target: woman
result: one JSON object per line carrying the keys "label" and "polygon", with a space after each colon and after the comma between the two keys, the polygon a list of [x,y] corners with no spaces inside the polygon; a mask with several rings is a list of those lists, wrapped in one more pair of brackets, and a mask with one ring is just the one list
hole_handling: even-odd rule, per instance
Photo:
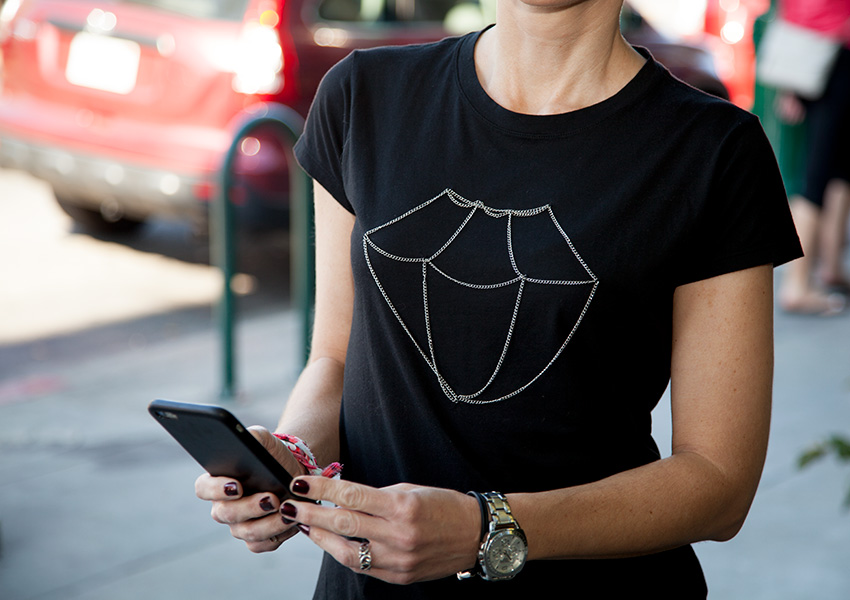
{"label": "woman", "polygon": [[781,17],[785,20],[842,43],[823,95],[816,99],[803,100],[790,93],[780,94],[778,105],[779,115],[792,124],[806,119],[807,134],[803,191],[792,199],[792,213],[806,256],[789,265],[780,289],[780,304],[787,312],[830,316],[840,313],[845,307],[850,288],[844,269],[844,254],[850,207],[850,0],[783,0],[780,4]]}
{"label": "woman", "polygon": [[[772,371],[772,267],[800,254],[774,158],[754,117],[678,82],[646,54],[626,44],[617,27],[621,0],[502,0],[494,28],[425,46],[355,52],[326,75],[296,153],[316,182],[317,302],[311,358],[293,392],[277,430],[306,440],[320,464],[341,460],[344,480],[301,475],[292,490],[308,499],[329,501],[339,508],[293,500],[280,505],[267,493],[241,499],[238,481],[202,476],[195,485],[199,497],[213,501],[213,516],[257,552],[270,551],[299,529],[326,552],[316,598],[541,597],[560,585],[574,597],[619,597],[641,591],[677,598],[706,597],[705,583],[690,542],[731,539],[746,517],[762,468],[768,435]],[[672,378],[673,454],[662,461],[651,437],[651,412]],[[255,432],[292,473],[304,472],[267,431]]]}

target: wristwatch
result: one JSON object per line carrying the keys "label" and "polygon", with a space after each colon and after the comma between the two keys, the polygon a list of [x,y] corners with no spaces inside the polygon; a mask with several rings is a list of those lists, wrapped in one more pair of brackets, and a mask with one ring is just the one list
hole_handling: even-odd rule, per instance
{"label": "wristwatch", "polygon": [[474,570],[456,573],[459,580],[479,575],[484,580],[495,581],[512,579],[520,572],[526,562],[528,551],[526,536],[513,516],[506,498],[503,494],[497,492],[479,493],[469,493],[476,497],[481,505],[483,538],[478,554],[478,562]]}

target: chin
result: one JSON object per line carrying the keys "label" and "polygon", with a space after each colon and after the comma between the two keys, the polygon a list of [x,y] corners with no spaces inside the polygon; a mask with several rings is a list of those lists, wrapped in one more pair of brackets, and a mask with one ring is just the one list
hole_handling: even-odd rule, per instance
{"label": "chin", "polygon": [[622,4],[623,0],[518,0],[523,4],[533,7],[543,9],[560,10],[573,8],[582,5],[606,5],[616,5],[618,12]]}

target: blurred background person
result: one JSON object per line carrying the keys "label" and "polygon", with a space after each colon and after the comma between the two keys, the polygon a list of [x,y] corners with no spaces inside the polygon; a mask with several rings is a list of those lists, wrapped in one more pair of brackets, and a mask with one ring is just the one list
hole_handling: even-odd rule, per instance
{"label": "blurred background person", "polygon": [[779,293],[779,302],[784,311],[825,315],[837,314],[845,308],[850,287],[843,263],[850,199],[850,0],[780,0],[780,18],[838,41],[842,44],[823,95],[816,99],[803,99],[789,92],[779,94],[777,105],[780,118],[790,123],[806,122],[805,176],[802,192],[792,197],[792,213],[806,255],[788,265]]}

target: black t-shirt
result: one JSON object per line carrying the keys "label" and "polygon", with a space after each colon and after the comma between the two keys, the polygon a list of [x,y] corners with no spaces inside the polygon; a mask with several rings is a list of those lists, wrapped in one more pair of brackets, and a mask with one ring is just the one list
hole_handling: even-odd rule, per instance
{"label": "black t-shirt", "polygon": [[[566,114],[541,116],[516,114],[496,104],[479,85],[472,57],[476,34],[425,45],[356,51],[326,74],[295,152],[301,165],[357,218],[350,245],[355,289],[353,324],[347,355],[341,417],[343,477],[375,486],[406,482],[469,491],[533,492],[587,483],[660,458],[651,436],[651,411],[665,391],[670,377],[672,296],[676,286],[764,263],[780,264],[799,256],[800,250],[773,153],[754,115],[688,87],[651,59],[619,93],[601,103]],[[553,588],[566,590],[572,598],[609,597],[640,591],[679,598],[704,597],[705,585],[694,551],[687,547],[651,556],[620,560],[531,562],[514,581],[495,583],[447,579],[402,588],[349,572],[326,557],[316,598],[431,598],[486,593],[488,598],[547,597]]]}

